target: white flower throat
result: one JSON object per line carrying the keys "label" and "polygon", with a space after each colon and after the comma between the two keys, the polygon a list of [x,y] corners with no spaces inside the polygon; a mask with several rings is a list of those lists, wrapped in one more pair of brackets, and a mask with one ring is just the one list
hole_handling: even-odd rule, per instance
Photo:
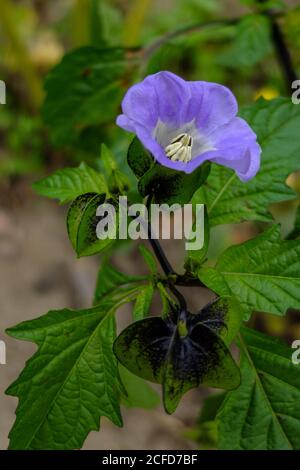
{"label": "white flower throat", "polygon": [[200,130],[195,124],[194,120],[183,124],[182,126],[175,128],[170,126],[159,120],[158,121],[153,131],[153,137],[165,151],[167,158],[174,162],[183,163],[187,164],[195,158],[198,157],[204,153],[215,149],[214,145],[209,136],[207,136],[203,133]]}
{"label": "white flower throat", "polygon": [[189,134],[185,133],[180,133],[177,137],[173,138],[170,142],[165,148],[166,155],[173,161],[179,161],[187,163],[192,159],[192,152],[193,138]]}

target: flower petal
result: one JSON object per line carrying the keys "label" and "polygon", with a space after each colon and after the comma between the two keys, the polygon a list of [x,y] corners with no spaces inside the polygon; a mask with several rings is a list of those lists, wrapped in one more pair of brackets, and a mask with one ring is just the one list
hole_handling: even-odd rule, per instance
{"label": "flower petal", "polygon": [[244,119],[236,117],[227,124],[217,129],[211,136],[215,146],[220,156],[214,157],[212,160],[219,164],[226,166],[235,170],[239,178],[243,181],[247,181],[255,176],[260,166],[260,159],[261,149],[256,140],[256,135]]}
{"label": "flower petal", "polygon": [[190,82],[192,97],[189,113],[196,118],[196,125],[201,133],[203,133],[207,136],[211,134],[217,128],[231,121],[236,116],[238,109],[237,101],[231,91],[226,87],[222,85],[214,83],[200,81],[198,82]]}
{"label": "flower petal", "polygon": [[133,121],[132,121],[123,114],[121,115],[119,115],[116,120],[116,124],[120,127],[129,132],[135,132],[135,126]]}
{"label": "flower petal", "polygon": [[154,129],[158,119],[174,128],[178,127],[185,122],[187,109],[191,99],[191,91],[188,83],[171,72],[161,72],[147,77],[141,82],[131,87],[126,94],[122,103],[122,111],[129,119],[149,129]]}
{"label": "flower petal", "polygon": [[185,81],[171,72],[161,72],[148,77],[157,93],[158,109],[158,116],[161,121],[173,128],[178,128],[187,122],[187,113],[191,99],[191,91],[188,82]]}
{"label": "flower petal", "polygon": [[[148,80],[149,77],[139,83],[132,86],[127,92],[123,100],[122,105],[123,116],[125,115],[132,123],[141,125],[147,128],[151,131],[155,126],[158,119],[158,112],[157,95],[155,90],[152,85],[151,81]],[[124,127],[120,124],[121,127]]]}
{"label": "flower petal", "polygon": [[137,136],[143,145],[154,157],[159,163],[168,167],[172,168],[173,167],[167,164],[174,163],[166,155],[164,150],[161,146],[149,132],[150,131],[139,125],[135,125],[135,131]]}
{"label": "flower petal", "polygon": [[[260,165],[260,156],[261,150],[259,145],[255,142],[243,151],[240,148],[235,157],[235,159],[223,158],[217,158],[212,161],[221,165],[226,166],[234,170],[241,181],[246,182],[253,178],[257,173],[259,169]],[[234,150],[233,152],[229,155],[234,155]],[[237,155],[241,156],[239,159]]]}
{"label": "flower petal", "polygon": [[258,171],[260,166],[260,159],[261,149],[259,145],[256,141],[256,136],[248,124],[243,119],[236,117],[228,123],[221,126],[211,133],[210,137],[216,150],[210,151],[196,157],[186,166],[186,172],[190,173],[201,164],[205,161],[208,160],[235,170],[238,177],[245,182],[254,177]]}
{"label": "flower petal", "polygon": [[229,122],[219,127],[212,133],[211,132],[210,138],[214,145],[214,147],[218,149],[223,148],[228,148],[242,145],[248,142],[256,142],[256,135],[254,132],[245,120],[239,117],[235,117]]}

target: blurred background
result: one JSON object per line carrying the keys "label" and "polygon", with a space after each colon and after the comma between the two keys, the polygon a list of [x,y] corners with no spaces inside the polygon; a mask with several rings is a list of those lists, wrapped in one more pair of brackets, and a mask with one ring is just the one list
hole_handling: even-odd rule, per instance
{"label": "blurred background", "polygon": [[[39,316],[50,309],[86,307],[90,305],[100,259],[96,257],[77,260],[68,240],[65,225],[66,207],[36,195],[31,183],[59,168],[78,165],[82,160],[99,169],[100,146],[104,141],[110,148],[123,166],[130,137],[114,125],[122,96],[130,84],[147,74],[162,70],[171,70],[187,79],[215,81],[231,87],[241,105],[249,103],[263,95],[267,100],[288,93],[273,47],[268,23],[260,16],[250,20],[246,18],[238,24],[229,24],[226,20],[258,11],[255,0],[34,0],[0,0],[0,79],[6,83],[6,103],[0,105],[0,337],[7,344],[7,365],[0,365],[0,449],[7,448],[7,434],[13,423],[16,399],[4,396],[5,389],[17,377],[26,360],[35,350],[34,346],[13,340],[5,336],[4,329],[21,321]],[[124,409],[125,428],[119,429],[103,419],[100,433],[91,433],[86,442],[85,449],[190,449],[213,445],[213,429],[197,425],[201,401],[206,392],[195,390],[185,396],[175,416],[166,416],[160,405],[150,410]],[[77,86],[78,98],[73,98],[61,70],[52,71],[65,54],[82,46],[126,48],[119,76],[108,76],[102,88],[87,91]],[[299,73],[300,53],[300,2],[292,1],[270,2],[272,7],[285,11],[278,20],[291,54],[295,69]],[[284,319],[270,315],[260,315],[252,320],[256,327],[290,341],[300,337],[300,326],[293,311]],[[257,233],[260,228],[251,222],[236,226],[227,226],[213,232],[211,256],[215,256],[230,244],[244,241]],[[143,268],[136,261],[136,247],[124,245],[114,257],[117,267],[129,273],[143,273]],[[291,230],[298,200],[271,207],[271,211],[282,224],[284,234]],[[182,270],[183,247],[172,241],[164,244],[169,257],[178,270]],[[198,308],[209,300],[209,294],[200,288],[190,288],[187,294],[193,308]],[[300,175],[295,173],[289,177],[289,183],[300,195]],[[50,78],[57,73],[62,75],[60,89],[51,88]],[[202,29],[198,24],[222,20],[220,26]],[[123,312],[122,323],[128,312]]]}

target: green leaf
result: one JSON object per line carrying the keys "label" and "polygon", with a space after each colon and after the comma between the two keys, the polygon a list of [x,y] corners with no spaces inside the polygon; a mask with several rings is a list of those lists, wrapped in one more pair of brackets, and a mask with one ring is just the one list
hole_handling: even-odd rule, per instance
{"label": "green leaf", "polygon": [[164,287],[163,283],[159,281],[156,284],[157,289],[161,299],[162,307],[161,314],[162,318],[166,318],[169,314],[171,305],[174,306],[176,305],[176,301],[174,299],[169,293],[165,286]]}
{"label": "green leaf", "polygon": [[117,163],[115,158],[113,154],[109,148],[104,144],[102,142],[101,147],[101,160],[103,163],[104,168],[107,175],[108,176],[110,176],[113,171],[117,169]]}
{"label": "green leaf", "polygon": [[263,0],[265,1],[257,0],[240,0],[240,2],[250,7],[254,7],[255,9],[260,11],[264,11],[272,9],[285,9],[286,7],[285,2],[282,0]]}
{"label": "green leaf", "polygon": [[300,42],[299,28],[300,22],[299,23],[300,15],[300,5],[296,6],[296,5],[292,8],[285,8],[284,20],[282,24],[281,23],[282,32],[286,41],[290,44],[293,44],[293,47],[299,48]]}
{"label": "green leaf", "polygon": [[163,392],[163,399],[165,410],[169,413],[173,413],[177,407],[182,395],[191,389],[203,384],[212,387],[230,389],[237,387],[240,380],[239,371],[228,349],[218,333],[222,333],[226,326],[224,320],[227,313],[215,308],[215,303],[207,305],[198,315],[187,314],[186,323],[177,315],[171,315],[165,319],[158,317],[144,319],[133,323],[122,332],[114,343],[114,351],[119,361],[133,373],[146,380],[162,384]]}
{"label": "green leaf", "polygon": [[242,381],[239,388],[228,393],[218,414],[219,449],[248,450],[277,450],[300,449],[300,379],[299,368],[291,362],[291,349],[278,340],[249,329],[243,329],[241,337],[241,365]]}
{"label": "green leaf", "polygon": [[120,194],[126,193],[130,186],[129,180],[126,175],[119,170],[115,157],[105,144],[102,144],[101,149],[101,160],[103,164],[107,177],[109,189],[110,193],[114,194],[115,193]]}
{"label": "green leaf", "polygon": [[[209,247],[210,237],[210,230],[209,219],[206,206],[204,206],[204,243],[202,248],[198,250],[190,250],[186,252],[186,256],[185,265],[186,270],[191,273],[194,274],[201,265],[205,261],[207,253]],[[195,231],[195,227],[193,225],[193,231]]]}
{"label": "green leaf", "polygon": [[236,35],[233,43],[230,49],[228,50],[219,57],[219,61],[224,65],[236,68],[243,67],[252,66],[256,64],[266,57],[272,50],[272,45],[270,37],[270,20],[264,15],[249,15],[239,21],[236,27]]}
{"label": "green leaf", "polygon": [[158,204],[166,203],[171,204],[177,203],[182,205],[190,202],[191,199],[196,190],[206,181],[210,171],[210,162],[206,162],[190,174],[168,168],[156,163],[141,177],[138,183],[138,187],[140,194],[144,197],[153,194],[154,202]]}
{"label": "green leaf", "polygon": [[156,260],[154,256],[150,250],[144,245],[139,245],[139,250],[145,261],[150,271],[153,275],[157,274],[157,267]]}
{"label": "green leaf", "polygon": [[89,14],[90,18],[90,31],[91,43],[96,46],[103,45],[106,43],[104,31],[104,24],[105,18],[104,20],[101,4],[98,0],[90,0],[90,10]]}
{"label": "green leaf", "polygon": [[138,190],[143,197],[153,194],[154,200],[157,204],[166,203],[171,204],[175,203],[184,204],[190,202],[194,193],[204,182],[207,178],[210,170],[210,163],[206,162],[190,174],[168,168],[160,164],[156,163],[151,155],[143,146],[136,136],[132,142],[128,150],[127,160],[130,167],[139,180],[138,183]]}
{"label": "green leaf", "polygon": [[83,163],[77,168],[66,168],[56,171],[49,176],[33,184],[33,188],[41,195],[46,197],[58,199],[63,204],[68,202],[83,194],[91,192],[98,193],[107,193],[107,185],[102,175],[84,163]]}
{"label": "green leaf", "polygon": [[299,237],[300,235],[300,206],[298,206],[296,213],[294,224],[294,228],[293,229],[289,234],[287,238],[290,239],[295,239]]}
{"label": "green leaf", "polygon": [[112,265],[106,261],[104,261],[101,266],[99,270],[94,296],[94,304],[96,304],[106,296],[114,293],[124,293],[123,289],[128,289],[129,286],[134,287],[138,283],[145,280],[145,276],[134,276],[123,273],[119,271]]}
{"label": "green leaf", "polygon": [[122,397],[122,401],[126,406],[130,408],[134,407],[138,408],[153,409],[158,405],[160,400],[158,394],[143,380],[137,376],[133,374],[127,369],[120,364],[119,365],[119,369],[121,380],[127,393],[126,395]]}
{"label": "green leaf", "polygon": [[135,175],[139,178],[150,169],[154,161],[150,153],[144,148],[142,144],[137,137],[134,137],[128,149],[127,157],[127,161],[129,166]]}
{"label": "green leaf", "polygon": [[240,114],[250,125],[256,133],[262,149],[261,167],[256,177],[246,183],[242,183],[237,177],[233,171],[221,166],[213,165],[206,183],[195,195],[193,199],[194,203],[207,203],[210,222],[211,226],[230,223],[235,223],[246,220],[272,221],[272,217],[268,210],[269,204],[287,200],[295,198],[295,192],[285,184],[287,176],[300,167],[300,141],[294,136],[298,135],[300,124],[300,107],[292,104],[290,99],[279,98],[271,101],[265,101],[261,99],[253,105],[244,109]]}
{"label": "green leaf", "polygon": [[220,393],[214,393],[205,398],[203,402],[199,417],[195,426],[187,432],[187,437],[197,442],[200,449],[204,449],[211,450],[217,448],[218,434],[217,424],[216,417],[218,411],[226,395],[226,392],[222,392]]}
{"label": "green leaf", "polygon": [[67,217],[67,227],[69,238],[78,257],[89,256],[101,252],[113,243],[115,240],[109,237],[102,240],[97,237],[96,229],[99,218],[96,214],[98,206],[105,202],[105,194],[87,193],[76,198],[70,206]]}
{"label": "green leaf", "polygon": [[280,227],[275,225],[267,231],[257,237],[239,245],[228,248],[220,257],[214,268],[201,267],[198,273],[201,281],[220,295],[234,295],[248,315],[252,311],[258,311],[271,313],[283,316],[288,308],[300,308],[300,241],[282,241],[280,237]]}
{"label": "green leaf", "polygon": [[35,342],[39,349],[28,362],[18,378],[8,389],[7,394],[19,397],[19,405],[16,412],[17,418],[10,435],[10,449],[77,449],[81,447],[88,433],[93,430],[99,430],[100,417],[105,416],[118,426],[122,425],[119,404],[120,391],[116,361],[112,349],[115,336],[115,323],[112,315],[118,306],[115,301],[106,301],[94,308],[86,310],[68,310],[52,311],[41,317],[31,321],[27,321],[7,330],[8,334],[18,339]]}
{"label": "green leaf", "polygon": [[46,123],[50,128],[54,142],[58,145],[73,144],[81,131],[89,125],[102,124],[112,121],[116,115],[123,92],[121,85],[121,79],[124,74],[126,63],[123,50],[119,48],[99,48],[87,46],[77,49],[65,55],[62,60],[48,75],[45,83],[46,97],[43,108],[43,116]]}
{"label": "green leaf", "polygon": [[200,424],[215,420],[218,412],[227,394],[226,392],[222,392],[220,393],[214,393],[210,395],[204,400],[198,420],[198,424]]}
{"label": "green leaf", "polygon": [[135,321],[140,320],[144,318],[148,315],[149,311],[152,301],[154,293],[154,289],[152,283],[149,284],[145,286],[141,286],[141,289],[136,299],[135,305],[133,311],[133,317]]}

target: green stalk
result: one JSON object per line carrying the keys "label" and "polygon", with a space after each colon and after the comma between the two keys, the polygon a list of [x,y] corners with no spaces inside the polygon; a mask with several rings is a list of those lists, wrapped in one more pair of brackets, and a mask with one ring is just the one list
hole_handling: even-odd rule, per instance
{"label": "green stalk", "polygon": [[41,80],[32,62],[27,49],[16,27],[14,12],[14,7],[11,0],[1,0],[0,19],[0,23],[6,39],[10,42],[20,75],[23,77],[30,97],[30,106],[36,111],[39,107],[42,101],[43,93]]}
{"label": "green stalk", "polygon": [[129,47],[137,46],[139,42],[141,33],[148,10],[151,4],[151,0],[135,0],[131,9],[125,21],[123,32],[123,42],[124,46]]}
{"label": "green stalk", "polygon": [[91,0],[75,0],[73,10],[71,16],[71,31],[72,43],[74,47],[78,47],[90,43],[90,33],[89,29],[90,21],[90,6]]}

